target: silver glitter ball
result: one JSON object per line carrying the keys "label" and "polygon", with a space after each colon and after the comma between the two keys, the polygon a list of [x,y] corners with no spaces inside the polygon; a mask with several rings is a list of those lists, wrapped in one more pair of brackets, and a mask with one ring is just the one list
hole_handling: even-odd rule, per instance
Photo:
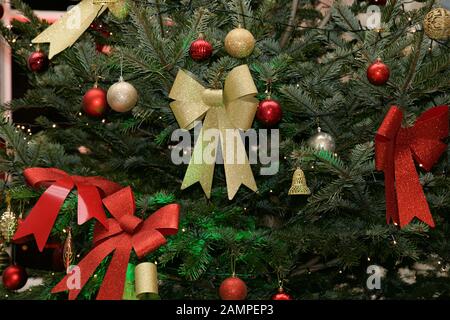
{"label": "silver glitter ball", "polygon": [[138,98],[138,93],[134,86],[127,82],[123,81],[121,78],[117,83],[113,84],[109,89],[107,93],[107,100],[110,107],[114,110],[118,112],[126,112],[132,109],[136,105]]}
{"label": "silver glitter ball", "polygon": [[320,127],[318,127],[317,132],[317,133],[310,137],[307,142],[310,147],[319,150],[323,150],[331,152],[334,152],[336,146],[335,145],[335,141],[333,137],[329,134],[324,132],[322,132]]}

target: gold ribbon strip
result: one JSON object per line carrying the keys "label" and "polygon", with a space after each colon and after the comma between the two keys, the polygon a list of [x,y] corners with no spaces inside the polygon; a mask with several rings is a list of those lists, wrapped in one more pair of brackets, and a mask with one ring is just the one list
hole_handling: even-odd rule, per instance
{"label": "gold ribbon strip", "polygon": [[77,40],[88,28],[93,21],[107,9],[114,6],[118,0],[83,0],[72,8],[57,21],[32,40],[32,43],[50,43],[49,59],[74,44]]}
{"label": "gold ribbon strip", "polygon": [[[257,90],[247,65],[242,65],[231,70],[225,80],[224,89],[220,90],[207,89],[186,72],[182,70],[179,71],[169,95],[174,101],[169,104],[181,128],[189,130],[193,128],[196,121],[204,120],[203,127],[200,132],[198,140],[195,145],[191,159],[182,184],[181,189],[184,189],[199,181],[203,190],[208,198],[210,197],[214,172],[215,162],[209,163],[204,161],[205,152],[210,152],[214,159],[217,154],[219,142],[217,138],[210,141],[205,141],[204,134],[209,129],[219,130],[221,151],[223,156],[228,195],[230,201],[235,195],[242,183],[255,192],[257,188],[242,140],[239,135],[239,130],[248,130],[251,126],[257,109],[258,101],[255,97]],[[227,150],[230,146],[235,150]],[[237,136],[237,140],[232,136]],[[235,141],[230,141],[231,137]]]}

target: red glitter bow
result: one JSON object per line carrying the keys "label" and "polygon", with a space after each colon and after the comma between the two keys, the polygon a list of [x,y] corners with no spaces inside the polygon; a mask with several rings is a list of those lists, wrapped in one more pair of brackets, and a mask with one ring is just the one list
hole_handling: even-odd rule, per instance
{"label": "red glitter bow", "polygon": [[135,203],[133,193],[130,187],[126,187],[103,200],[103,203],[114,217],[107,220],[110,228],[106,229],[98,223],[94,232],[94,242],[95,246],[79,264],[80,288],[70,289],[68,283],[74,275],[68,274],[52,289],[52,293],[70,290],[69,295],[70,300],[76,299],[82,288],[87,282],[98,266],[109,254],[114,253],[97,296],[97,300],[120,300],[123,295],[127,268],[132,248],[140,258],[155,250],[166,242],[165,235],[177,234],[179,218],[179,204],[166,205],[154,213],[144,221],[134,215],[135,209]]}
{"label": "red glitter bow", "polygon": [[23,173],[28,183],[35,188],[42,186],[49,186],[36,203],[25,220],[19,226],[15,234],[13,239],[17,240],[33,234],[40,252],[42,252],[46,243],[59,211],[65,200],[73,188],[76,186],[78,193],[78,224],[82,224],[90,219],[94,218],[106,226],[106,220],[107,218],[102,206],[101,198],[110,195],[118,190],[122,187],[115,183],[100,177],[93,177],[71,176],[61,170],[54,168],[27,168]]}
{"label": "red glitter bow", "polygon": [[415,216],[433,228],[435,225],[414,164],[414,160],[428,172],[448,146],[440,140],[447,137],[449,132],[448,113],[448,105],[434,107],[423,113],[412,127],[406,128],[401,127],[403,115],[402,111],[396,106],[392,106],[380,127],[375,137],[376,169],[385,172],[386,216],[388,224],[391,220],[402,227],[410,223]]}

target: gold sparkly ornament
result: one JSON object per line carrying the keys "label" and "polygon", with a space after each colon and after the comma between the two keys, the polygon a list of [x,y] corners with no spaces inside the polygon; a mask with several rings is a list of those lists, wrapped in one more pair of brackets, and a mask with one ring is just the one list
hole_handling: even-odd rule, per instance
{"label": "gold sparkly ornament", "polygon": [[130,7],[129,0],[118,0],[114,3],[109,4],[109,9],[112,14],[117,18],[121,20],[125,19],[128,16]]}
{"label": "gold sparkly ornament", "polygon": [[156,264],[148,262],[138,264],[135,268],[135,291],[136,297],[140,300],[155,300],[160,299],[158,292],[158,281],[157,268]]}
{"label": "gold sparkly ornament", "polygon": [[[225,80],[224,89],[208,89],[202,86],[193,76],[182,70],[179,71],[168,97],[176,101],[171,102],[170,106],[180,127],[189,130],[193,128],[197,121],[204,120],[203,124],[181,187],[183,190],[199,181],[207,197],[210,198],[216,158],[219,147],[222,152],[229,200],[233,198],[242,184],[256,192],[257,187],[247,156],[245,148],[240,138],[238,129],[246,131],[251,127],[258,105],[258,101],[255,97],[257,90],[247,65],[242,65],[231,70]],[[220,133],[220,139],[214,138],[204,138],[204,133]],[[205,154],[212,157],[212,161],[205,161]]]}
{"label": "gold sparkly ornament", "polygon": [[248,56],[253,52],[255,45],[255,39],[251,32],[243,28],[239,27],[232,30],[226,36],[224,41],[225,49],[230,56],[237,58],[244,58]]}
{"label": "gold sparkly ornament", "polygon": [[120,0],[82,0],[80,3],[74,6],[58,20],[33,39],[31,43],[50,43],[49,55],[49,59],[51,59],[57,54],[74,44],[81,35],[88,29],[92,22],[106,10],[117,5]]}
{"label": "gold sparkly ornament", "polygon": [[425,33],[430,39],[437,40],[445,40],[450,37],[450,11],[444,8],[436,8],[428,12],[426,16],[425,16],[423,24]]}
{"label": "gold sparkly ornament", "polygon": [[111,86],[108,90],[107,95],[107,100],[110,107],[114,110],[118,112],[126,112],[131,110],[136,104],[138,100],[138,93],[132,84],[124,81],[122,77],[120,77],[119,81]]}
{"label": "gold sparkly ornament", "polygon": [[288,193],[290,195],[309,195],[312,193],[311,192],[307,185],[305,175],[302,169],[298,168],[297,168],[294,173],[292,180],[292,185]]}
{"label": "gold sparkly ornament", "polygon": [[7,210],[1,215],[0,220],[0,237],[5,241],[3,242],[9,243],[13,237],[15,232],[17,228],[18,222],[16,215],[12,212],[10,203],[11,199],[9,194],[7,194],[6,197]]}

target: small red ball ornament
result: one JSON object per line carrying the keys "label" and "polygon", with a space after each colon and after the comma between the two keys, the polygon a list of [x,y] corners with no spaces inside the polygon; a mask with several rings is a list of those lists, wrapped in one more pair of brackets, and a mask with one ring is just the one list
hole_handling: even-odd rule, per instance
{"label": "small red ball ornament", "polygon": [[36,51],[32,53],[31,54],[28,58],[27,64],[30,71],[35,72],[39,72],[43,71],[47,68],[49,64],[49,60],[47,56],[44,52],[40,51]]}
{"label": "small red ball ornament", "polygon": [[203,61],[208,59],[211,57],[213,50],[211,43],[205,40],[204,39],[201,35],[198,39],[192,42],[189,51],[190,56],[193,60],[198,61]]}
{"label": "small red ball ornament", "polygon": [[22,267],[17,265],[9,265],[3,272],[2,280],[3,284],[4,287],[9,290],[17,290],[23,287],[26,283],[28,279],[28,276],[26,272],[25,268]]}
{"label": "small red ball ornament", "polygon": [[274,294],[271,298],[271,300],[293,300],[293,297],[287,293],[286,293],[282,287],[281,286],[278,290],[278,293]]}
{"label": "small red ball ornament", "polygon": [[219,294],[222,300],[244,300],[247,295],[247,287],[244,281],[239,278],[235,276],[233,276],[224,280],[220,286],[219,290]]}
{"label": "small red ball ornament", "polygon": [[0,4],[0,19],[3,17],[4,13],[4,9],[3,4]]}
{"label": "small red ball ornament", "polygon": [[369,0],[369,3],[372,5],[385,6],[387,2],[387,0]]}
{"label": "small red ball ornament", "polygon": [[106,92],[103,88],[95,87],[88,90],[85,94],[82,101],[83,107],[84,112],[88,115],[94,117],[101,117],[105,112],[108,106],[107,101]]}
{"label": "small red ball ornament", "polygon": [[378,59],[370,65],[367,70],[367,77],[369,82],[374,85],[379,86],[386,84],[389,79],[390,74],[390,70],[388,66],[381,61],[381,59]]}
{"label": "small red ball ornament", "polygon": [[276,101],[272,99],[268,98],[260,102],[257,111],[256,116],[258,120],[266,126],[269,127],[276,125],[280,121],[282,117],[282,110],[280,104]]}

